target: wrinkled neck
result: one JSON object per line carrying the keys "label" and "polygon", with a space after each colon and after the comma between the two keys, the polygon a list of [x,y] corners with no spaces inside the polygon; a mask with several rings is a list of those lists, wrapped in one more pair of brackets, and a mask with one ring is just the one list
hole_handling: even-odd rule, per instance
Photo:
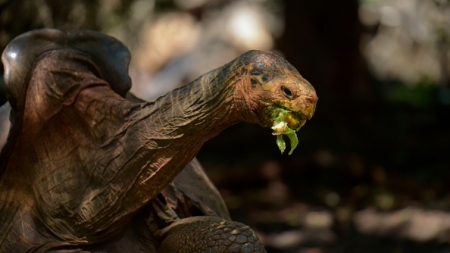
{"label": "wrinkled neck", "polygon": [[171,92],[151,103],[144,104],[133,116],[131,121],[140,122],[147,126],[139,127],[143,137],[139,140],[145,148],[140,147],[141,152],[136,156],[141,158],[134,161],[137,165],[129,165],[134,168],[140,167],[139,177],[131,190],[140,200],[128,198],[130,202],[125,205],[134,206],[148,201],[155,197],[194,157],[199,151],[203,144],[226,128],[239,122],[241,118],[238,107],[235,103],[235,86],[241,82],[238,76],[226,66],[206,74],[187,85]]}
{"label": "wrinkled neck", "polygon": [[239,107],[235,103],[234,95],[235,91],[236,83],[239,82],[238,76],[231,71],[226,65],[225,67],[211,71],[211,72],[195,80],[189,84],[173,91],[155,101],[155,107],[158,108],[161,121],[166,123],[165,130],[186,135],[193,135],[199,141],[203,142],[216,135],[222,130],[239,121]]}

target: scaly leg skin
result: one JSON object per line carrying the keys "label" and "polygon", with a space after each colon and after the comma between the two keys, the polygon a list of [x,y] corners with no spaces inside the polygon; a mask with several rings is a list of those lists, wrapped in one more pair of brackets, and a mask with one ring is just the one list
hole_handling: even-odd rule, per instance
{"label": "scaly leg skin", "polygon": [[163,238],[160,248],[158,252],[165,253],[266,253],[264,247],[254,232],[247,226],[243,224],[218,217],[210,216],[198,216],[181,219],[173,223],[169,226],[161,231],[160,233]]}

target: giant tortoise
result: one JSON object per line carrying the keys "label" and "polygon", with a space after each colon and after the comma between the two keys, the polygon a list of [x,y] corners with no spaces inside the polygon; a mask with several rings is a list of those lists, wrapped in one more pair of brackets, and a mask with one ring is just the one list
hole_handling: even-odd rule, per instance
{"label": "giant tortoise", "polygon": [[297,70],[279,55],[271,52],[251,51],[181,87],[151,102],[143,101],[129,93],[131,83],[128,73],[130,54],[124,45],[114,38],[92,31],[68,32],[52,29],[43,29],[29,32],[19,36],[9,43],[2,55],[7,96],[12,109],[10,119],[12,124],[7,142],[1,152],[0,183],[0,252],[164,252],[196,252],[200,253],[265,252],[261,242],[248,226],[231,220],[223,200],[195,158],[203,144],[229,126],[244,121],[272,128],[281,151],[285,148],[283,134],[291,141],[291,153],[296,144],[296,132],[313,115],[317,100],[314,88],[299,74]]}

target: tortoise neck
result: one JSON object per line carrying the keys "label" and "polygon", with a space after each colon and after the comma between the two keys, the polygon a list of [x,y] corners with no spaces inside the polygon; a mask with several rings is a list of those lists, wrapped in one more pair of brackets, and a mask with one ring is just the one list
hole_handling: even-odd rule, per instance
{"label": "tortoise neck", "polygon": [[194,158],[204,143],[228,127],[241,121],[241,114],[235,98],[235,91],[241,80],[240,76],[228,66],[224,66],[207,74],[185,86],[175,90],[161,97],[154,102],[146,104],[134,114],[131,120],[140,121],[144,118],[147,124],[145,136],[149,138],[145,140],[141,140],[146,146],[150,146],[148,154],[138,155],[144,158],[136,163],[144,163],[148,164],[144,168],[130,192],[136,195],[137,199],[130,196],[127,205],[131,208],[139,203],[145,203],[153,198],[174,179],[177,174]]}
{"label": "tortoise neck", "polygon": [[240,121],[240,106],[236,104],[235,93],[236,87],[240,81],[239,76],[227,66],[214,70],[184,86],[169,93],[156,101],[156,107],[165,110],[165,113],[160,113],[162,120],[167,120],[168,127],[188,135],[195,136],[198,141],[205,141],[220,133],[224,129]]}

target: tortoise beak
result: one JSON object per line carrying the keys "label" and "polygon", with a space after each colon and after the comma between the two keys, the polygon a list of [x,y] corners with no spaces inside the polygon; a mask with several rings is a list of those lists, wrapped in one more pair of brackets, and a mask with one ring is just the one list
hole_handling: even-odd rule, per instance
{"label": "tortoise beak", "polygon": [[300,98],[295,101],[287,108],[290,112],[286,117],[286,121],[288,125],[291,129],[299,130],[305,123],[313,117],[318,99],[315,93],[308,96],[304,96]]}
{"label": "tortoise beak", "polygon": [[315,112],[316,106],[318,99],[317,95],[316,95],[315,91],[307,95],[301,97],[295,101],[294,102],[291,106],[293,113],[294,111],[293,116],[300,122],[305,122],[306,120],[310,120],[313,116]]}

